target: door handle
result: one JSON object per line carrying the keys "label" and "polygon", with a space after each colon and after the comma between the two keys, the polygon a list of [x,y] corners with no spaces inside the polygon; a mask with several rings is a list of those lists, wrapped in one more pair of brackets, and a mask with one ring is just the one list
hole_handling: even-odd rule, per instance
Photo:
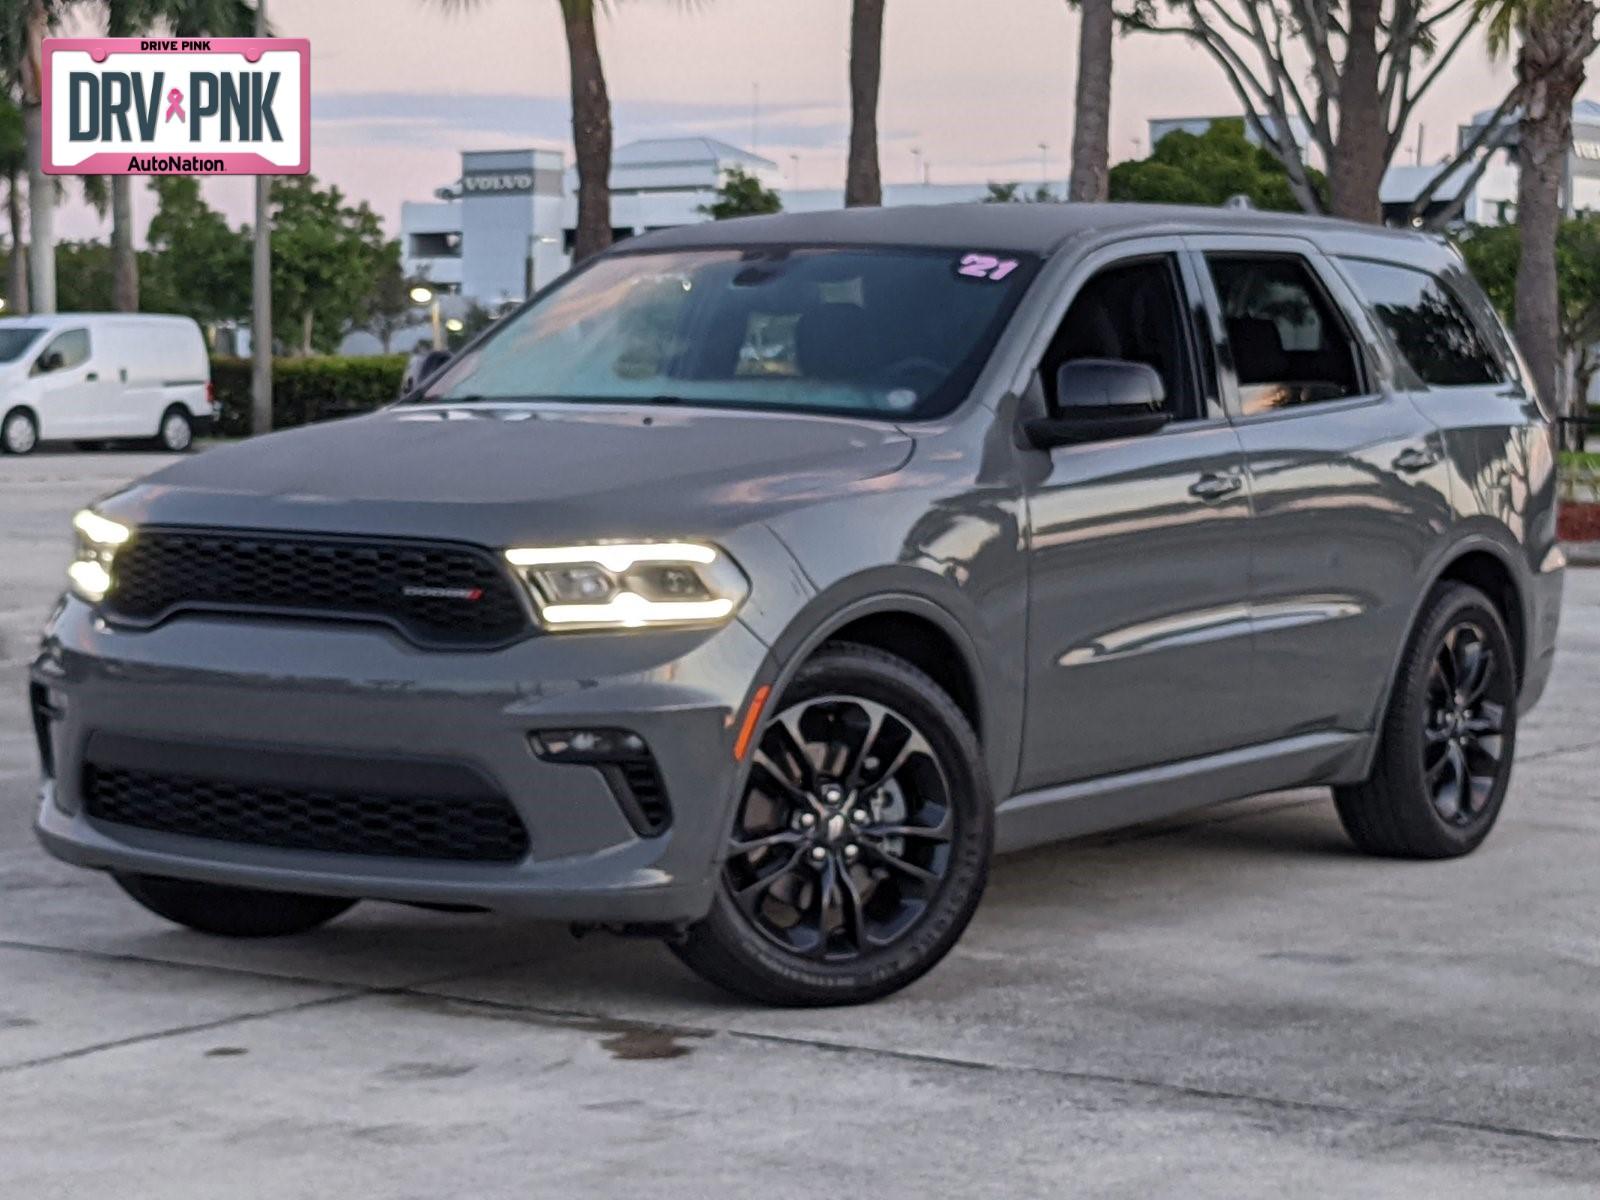
{"label": "door handle", "polygon": [[1210,501],[1220,499],[1237,491],[1242,487],[1242,477],[1237,473],[1224,474],[1208,473],[1203,475],[1189,487],[1188,491],[1192,495],[1203,500]]}
{"label": "door handle", "polygon": [[1401,451],[1392,462],[1394,469],[1407,473],[1415,473],[1426,469],[1438,463],[1441,457],[1440,453],[1432,446],[1411,446]]}
{"label": "door handle", "polygon": [[90,371],[85,376],[86,381],[98,381],[98,372]]}

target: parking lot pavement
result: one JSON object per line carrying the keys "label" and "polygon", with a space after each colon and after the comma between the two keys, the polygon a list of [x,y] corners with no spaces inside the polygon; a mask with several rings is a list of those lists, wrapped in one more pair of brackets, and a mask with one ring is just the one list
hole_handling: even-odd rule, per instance
{"label": "parking lot pavement", "polygon": [[1360,858],[1347,847],[1324,791],[1260,796],[1189,817],[1001,860],[975,924],[944,965],[902,995],[863,1010],[771,1011],[735,1004],[696,980],[654,944],[572,938],[562,928],[369,904],[312,936],[232,945],[171,928],[126,902],[108,879],[53,863],[31,838],[35,767],[23,703],[23,666],[68,554],[67,519],[80,502],[160,463],[159,457],[110,454],[0,459],[0,1045],[0,1196],[283,1197],[720,1196],[752,1185],[777,1196],[860,1190],[883,1196],[1118,1196],[1594,1197],[1600,1174],[1600,801],[1600,571],[1570,572],[1560,660],[1547,699],[1524,725],[1508,811],[1483,851],[1458,863],[1413,865]]}

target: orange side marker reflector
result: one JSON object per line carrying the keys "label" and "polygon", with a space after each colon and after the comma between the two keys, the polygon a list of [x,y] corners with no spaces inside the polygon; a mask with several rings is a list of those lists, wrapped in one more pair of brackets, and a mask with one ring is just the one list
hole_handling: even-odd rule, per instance
{"label": "orange side marker reflector", "polygon": [[770,686],[762,685],[753,695],[734,747],[734,756],[737,761],[743,761],[749,749],[763,709],[770,692]]}

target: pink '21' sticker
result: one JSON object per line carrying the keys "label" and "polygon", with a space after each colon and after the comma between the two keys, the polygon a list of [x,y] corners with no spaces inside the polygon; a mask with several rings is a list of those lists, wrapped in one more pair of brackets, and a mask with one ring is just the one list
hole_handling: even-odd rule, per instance
{"label": "pink '21' sticker", "polygon": [[1003,259],[990,255],[979,253],[970,253],[963,256],[957,268],[958,274],[968,277],[984,279],[990,281],[999,281],[1004,279],[1018,267],[1019,263],[1017,259]]}

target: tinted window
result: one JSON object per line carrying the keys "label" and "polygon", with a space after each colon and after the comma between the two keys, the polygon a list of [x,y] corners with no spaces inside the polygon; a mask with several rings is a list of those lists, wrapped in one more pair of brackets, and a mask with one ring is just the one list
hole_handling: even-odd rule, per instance
{"label": "tinted window", "polygon": [[1036,265],[1024,257],[971,252],[765,247],[623,254],[604,257],[534,304],[505,319],[489,338],[457,359],[424,393],[422,400],[539,399],[598,402],[654,401],[853,412],[895,418],[935,415],[955,405],[969,389]]}
{"label": "tinted window", "polygon": [[19,358],[40,335],[41,331],[37,329],[17,328],[0,329],[0,362],[11,362]]}
{"label": "tinted window", "polygon": [[[40,354],[35,370],[39,372],[63,370],[78,366],[87,361],[90,351],[88,330],[76,329],[62,332],[51,340]],[[45,363],[56,356],[60,356],[60,362]]]}
{"label": "tinted window", "polygon": [[1182,296],[1172,260],[1164,258],[1117,265],[1101,272],[1088,281],[1074,299],[1044,357],[1040,372],[1052,408],[1056,407],[1055,376],[1061,364],[1080,359],[1108,359],[1138,362],[1152,367],[1162,377],[1168,410],[1179,420],[1200,416],[1202,408],[1196,389]]}
{"label": "tinted window", "polygon": [[1303,259],[1289,256],[1241,256],[1213,255],[1206,257],[1219,296],[1240,387],[1243,414],[1250,415],[1353,396],[1361,393],[1355,349],[1345,326]]}
{"label": "tinted window", "polygon": [[1440,279],[1421,271],[1351,258],[1343,262],[1357,286],[1420,379],[1432,386],[1461,386],[1503,382],[1504,373],[1474,323]]}

